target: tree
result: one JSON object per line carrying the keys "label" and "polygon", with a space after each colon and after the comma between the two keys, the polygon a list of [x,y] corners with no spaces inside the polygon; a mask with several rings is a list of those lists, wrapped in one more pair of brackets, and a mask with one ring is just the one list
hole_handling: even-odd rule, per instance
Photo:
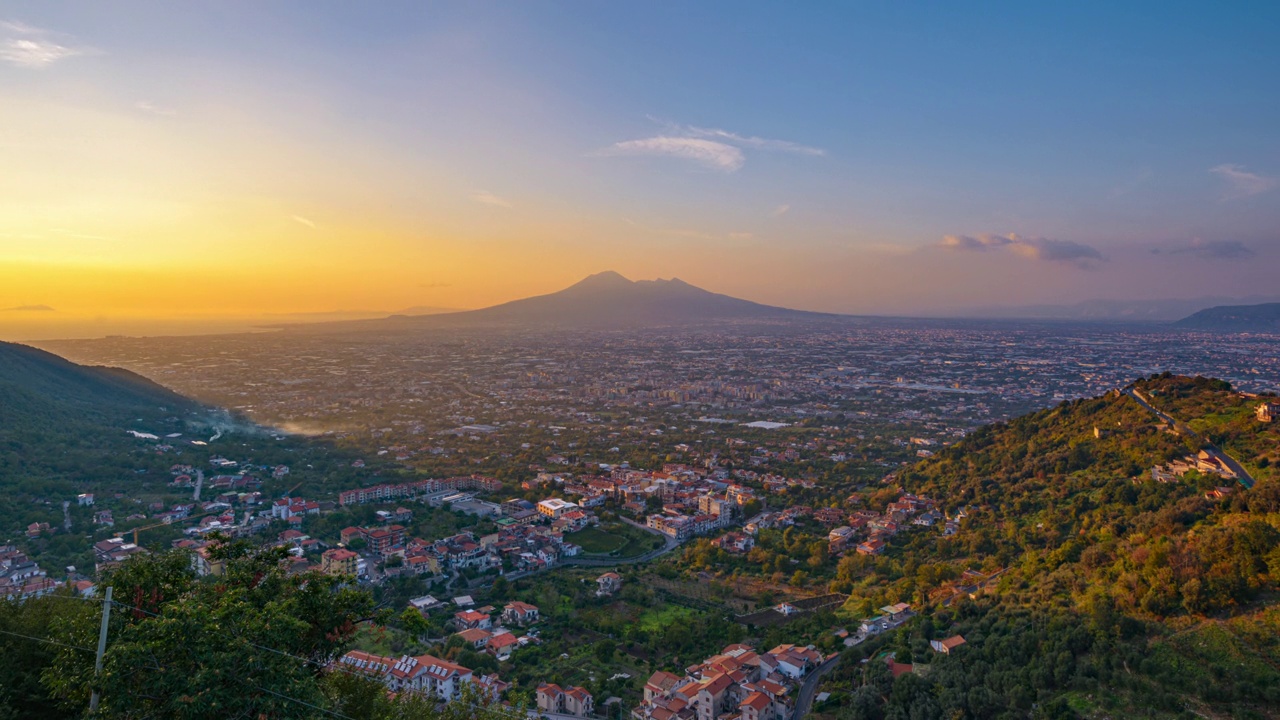
{"label": "tree", "polygon": [[433,629],[432,624],[428,618],[424,617],[422,613],[415,608],[410,606],[403,611],[400,616],[401,625],[405,631],[415,638],[421,638],[429,636]]}
{"label": "tree", "polygon": [[616,651],[617,644],[614,640],[605,638],[596,643],[594,650],[596,658],[602,663],[609,662],[613,657]]}
{"label": "tree", "polygon": [[[359,624],[372,613],[372,596],[348,585],[348,579],[316,573],[290,575],[284,571],[287,553],[281,548],[258,549],[240,541],[215,544],[210,555],[227,563],[223,576],[200,581],[191,573],[187,554],[177,551],[130,559],[102,581],[119,593],[123,605],[113,609],[102,674],[95,676],[93,656],[79,650],[63,649],[43,674],[44,683],[67,709],[84,708],[91,688],[101,691],[100,717],[311,717],[307,704],[319,706],[326,702],[319,681],[325,667],[345,650]],[[61,642],[84,648],[96,646],[99,618],[96,608],[89,606],[59,625]]]}

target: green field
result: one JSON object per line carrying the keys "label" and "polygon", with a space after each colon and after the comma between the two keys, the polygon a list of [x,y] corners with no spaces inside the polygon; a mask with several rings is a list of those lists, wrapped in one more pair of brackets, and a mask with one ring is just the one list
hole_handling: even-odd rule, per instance
{"label": "green field", "polygon": [[587,554],[607,554],[612,553],[624,547],[630,541],[626,537],[608,532],[596,527],[588,527],[578,532],[566,535],[566,540],[581,546]]}
{"label": "green field", "polygon": [[584,553],[591,555],[607,555],[613,557],[633,557],[642,555],[660,545],[660,540],[651,534],[624,524],[617,524],[603,527],[588,527],[580,531],[566,535],[566,541],[579,545],[583,548]]}
{"label": "green field", "polygon": [[690,608],[672,604],[656,609],[648,610],[637,619],[637,626],[647,632],[657,632],[679,619],[691,617],[698,612]]}

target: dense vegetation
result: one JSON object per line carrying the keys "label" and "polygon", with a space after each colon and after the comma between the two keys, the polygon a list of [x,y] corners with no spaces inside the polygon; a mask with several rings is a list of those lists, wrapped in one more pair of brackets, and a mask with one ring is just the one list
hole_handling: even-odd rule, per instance
{"label": "dense vegetation", "polygon": [[[841,713],[847,718],[1054,717],[1115,713],[1157,717],[1224,712],[1239,717],[1271,716],[1280,702],[1280,610],[1270,604],[1280,580],[1280,481],[1255,454],[1243,457],[1259,482],[1251,491],[1237,485],[1227,499],[1207,498],[1205,491],[1228,483],[1220,478],[1189,473],[1178,482],[1163,484],[1150,480],[1148,468],[1196,450],[1198,441],[1169,432],[1128,396],[1115,395],[1076,401],[982,430],[898,476],[905,489],[938,498],[950,513],[967,507],[964,530],[952,539],[920,534],[882,558],[846,558],[854,585],[849,608],[859,614],[895,598],[911,598],[929,614],[893,641],[899,662],[932,662],[928,672],[892,678],[884,662],[852,663],[840,671],[849,704]],[[1280,428],[1244,418],[1256,400],[1241,397],[1220,381],[1162,376],[1136,383],[1138,389],[1229,451],[1280,446]],[[998,582],[970,593],[957,579],[963,570],[1001,571]],[[960,633],[969,641],[952,656],[934,656],[925,640]]]}
{"label": "dense vegetation", "polygon": [[227,561],[225,575],[196,579],[185,554],[174,552],[131,559],[102,580],[114,593],[103,672],[95,674],[93,649],[98,641],[101,603],[63,594],[0,606],[0,717],[76,717],[84,714],[92,690],[100,693],[101,703],[94,718],[218,718],[241,717],[306,718],[334,712],[354,718],[500,717],[476,698],[445,713],[412,697],[389,700],[381,686],[347,673],[326,671],[330,663],[349,648],[361,623],[382,619],[367,592],[347,586],[342,578],[313,573],[292,576],[284,571],[284,550],[262,550],[239,542],[223,544],[215,555]]}

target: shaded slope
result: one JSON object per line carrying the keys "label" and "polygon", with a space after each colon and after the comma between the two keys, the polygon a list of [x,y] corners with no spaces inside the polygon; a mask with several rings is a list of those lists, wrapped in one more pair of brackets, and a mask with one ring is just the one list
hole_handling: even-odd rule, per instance
{"label": "shaded slope", "polygon": [[129,417],[140,412],[151,414],[174,413],[197,407],[195,403],[143,377],[119,368],[81,366],[50,353],[24,345],[0,342],[0,419],[7,424],[41,416],[85,419],[113,419]]}

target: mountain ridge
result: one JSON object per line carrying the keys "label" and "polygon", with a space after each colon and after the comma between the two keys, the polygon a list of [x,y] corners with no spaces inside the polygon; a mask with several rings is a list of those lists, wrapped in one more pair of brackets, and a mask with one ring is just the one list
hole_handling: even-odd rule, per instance
{"label": "mountain ridge", "polygon": [[1224,305],[1203,309],[1179,320],[1174,325],[1182,328],[1210,330],[1228,332],[1280,332],[1280,302],[1247,305]]}

